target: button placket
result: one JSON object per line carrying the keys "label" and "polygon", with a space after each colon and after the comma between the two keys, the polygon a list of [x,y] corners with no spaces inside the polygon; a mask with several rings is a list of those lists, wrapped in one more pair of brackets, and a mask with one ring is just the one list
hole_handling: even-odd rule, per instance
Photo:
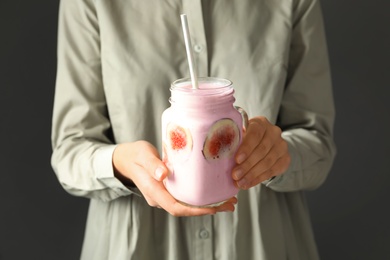
{"label": "button placket", "polygon": [[202,216],[200,217],[196,217],[192,219],[192,226],[191,231],[195,233],[193,233],[193,239],[192,243],[193,247],[192,254],[194,260],[212,259],[213,251],[213,244],[211,240],[213,239],[213,232],[212,227],[213,229],[212,222],[213,224],[212,216]]}
{"label": "button placket", "polygon": [[187,15],[188,22],[190,34],[191,35],[192,47],[194,51],[194,59],[196,63],[196,68],[198,76],[201,77],[208,76],[208,57],[207,48],[206,35],[203,18],[202,4],[200,0],[183,0],[183,10]]}

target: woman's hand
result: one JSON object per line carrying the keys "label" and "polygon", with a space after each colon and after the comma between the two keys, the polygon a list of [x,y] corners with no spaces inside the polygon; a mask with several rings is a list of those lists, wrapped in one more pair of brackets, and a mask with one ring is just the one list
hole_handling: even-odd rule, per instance
{"label": "woman's hand", "polygon": [[264,117],[255,117],[250,120],[241,146],[237,149],[236,158],[237,166],[233,169],[232,176],[235,181],[237,186],[242,189],[248,189],[274,176],[280,175],[287,170],[291,161],[290,155],[289,155],[287,142],[281,137],[281,130],[278,126],[273,125]]}
{"label": "woman's hand", "polygon": [[212,214],[223,211],[234,211],[234,206],[237,202],[237,198],[232,198],[223,204],[217,207],[203,208],[189,207],[180,203],[168,193],[162,181],[167,176],[168,172],[167,168],[160,158],[158,152],[154,146],[145,141],[138,141],[136,142],[119,144],[115,150],[113,156],[113,164],[117,178],[124,182],[133,182],[139,189],[150,206],[155,207],[162,208],[174,216],[194,216]]}

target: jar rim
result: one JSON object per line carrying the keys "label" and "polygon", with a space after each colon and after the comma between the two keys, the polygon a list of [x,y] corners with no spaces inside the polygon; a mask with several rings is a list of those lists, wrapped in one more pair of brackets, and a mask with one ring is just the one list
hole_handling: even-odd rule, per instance
{"label": "jar rim", "polygon": [[192,83],[190,78],[184,78],[178,79],[172,82],[171,85],[170,89],[171,91],[175,91],[177,90],[184,93],[188,93],[190,94],[208,92],[208,93],[213,92],[217,92],[231,88],[233,84],[230,80],[222,78],[214,77],[199,77],[198,80],[199,85],[203,83],[204,84],[206,84],[207,88],[200,88],[194,89],[188,86],[192,86]]}

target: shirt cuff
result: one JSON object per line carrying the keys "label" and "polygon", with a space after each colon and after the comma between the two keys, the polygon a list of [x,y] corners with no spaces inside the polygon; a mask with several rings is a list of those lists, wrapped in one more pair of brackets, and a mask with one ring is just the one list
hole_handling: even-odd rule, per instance
{"label": "shirt cuff", "polygon": [[289,167],[283,174],[276,176],[273,177],[267,180],[262,182],[265,186],[272,188],[278,192],[280,187],[281,188],[289,185],[290,179],[294,171],[296,171],[297,167],[299,167],[298,156],[296,152],[296,150],[292,143],[292,142],[289,141],[289,137],[290,133],[286,132],[282,132],[282,138],[283,138],[287,141],[288,147],[289,152],[291,160]]}
{"label": "shirt cuff", "polygon": [[128,187],[123,184],[120,180],[115,177],[112,163],[112,159],[113,153],[117,145],[108,145],[98,149],[95,154],[93,164],[95,175],[98,181],[108,188],[112,190],[118,197],[122,196],[126,196],[134,193],[138,194],[136,187]]}

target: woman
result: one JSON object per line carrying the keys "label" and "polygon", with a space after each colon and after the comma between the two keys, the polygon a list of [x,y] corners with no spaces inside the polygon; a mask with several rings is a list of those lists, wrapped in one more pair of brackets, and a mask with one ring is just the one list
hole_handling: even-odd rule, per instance
{"label": "woman", "polygon": [[[335,152],[332,135],[334,111],[330,75],[321,11],[318,0],[270,1],[266,0],[224,1],[142,1],[62,0],[60,5],[58,48],[58,69],[53,117],[53,149],[52,164],[60,182],[69,193],[91,199],[81,259],[319,259],[303,191],[316,188],[324,182],[332,164]],[[187,13],[195,53],[198,75],[228,78],[234,82],[236,104],[246,109],[251,118],[244,139],[235,156],[237,164],[231,175],[241,192],[218,208],[190,208],[179,203],[165,190],[162,180],[167,176],[167,169],[159,155],[161,148],[161,114],[169,105],[169,86],[172,81],[189,75],[180,21],[180,13]]]}

